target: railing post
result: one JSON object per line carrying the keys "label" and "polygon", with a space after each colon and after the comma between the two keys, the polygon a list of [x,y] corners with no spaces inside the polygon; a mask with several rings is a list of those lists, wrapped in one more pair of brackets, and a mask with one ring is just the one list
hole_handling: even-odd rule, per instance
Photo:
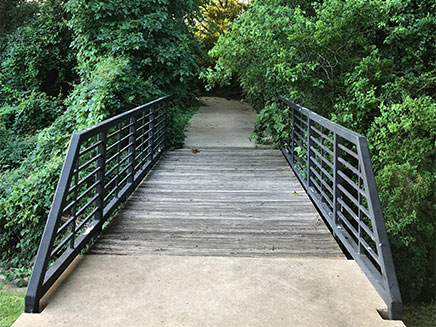
{"label": "railing post", "polygon": [[334,148],[333,175],[333,209],[332,226],[333,234],[335,238],[338,230],[338,225],[340,222],[337,212],[340,211],[340,205],[338,199],[340,196],[340,191],[338,186],[341,182],[340,175],[339,177],[338,170],[342,169],[340,167],[340,163],[338,159],[342,153],[339,147],[340,141],[340,137],[334,132]]}
{"label": "railing post", "polygon": [[311,137],[312,135],[312,121],[308,114],[307,119],[307,168],[307,186],[310,190],[312,183],[313,174],[311,170],[311,165],[312,167],[311,161],[313,155],[312,150],[313,142]]}
{"label": "railing post", "polygon": [[39,312],[39,302],[43,294],[42,287],[46,273],[46,270],[50,260],[50,255],[55,238],[59,223],[59,218],[63,209],[65,204],[66,194],[71,180],[74,167],[74,163],[80,148],[80,134],[73,134],[67,153],[55,194],[47,221],[42,238],[41,239],[33,269],[29,282],[25,298],[25,313],[35,313]]}
{"label": "railing post", "polygon": [[79,158],[77,158],[74,164],[74,168],[73,169],[75,170],[74,177],[74,184],[73,199],[74,203],[71,209],[71,215],[73,216],[73,220],[71,224],[71,231],[73,235],[70,241],[70,248],[74,248],[75,241],[77,212],[77,206],[78,190],[79,174],[78,170],[79,166]]}
{"label": "railing post", "polygon": [[294,108],[291,106],[287,105],[290,111],[289,112],[289,121],[288,125],[289,129],[289,135],[290,141],[288,145],[288,147],[290,151],[290,159],[293,166],[294,164]]}
{"label": "railing post", "polygon": [[149,142],[148,140],[149,146],[148,144],[149,148],[150,160],[153,161],[154,157],[153,149],[154,147],[154,117],[155,111],[154,106],[152,106],[151,105],[150,110],[149,123],[150,121],[149,128],[150,132],[149,133]]}
{"label": "railing post", "polygon": [[402,315],[402,301],[392,256],[389,242],[380,202],[370,156],[369,149],[366,137],[360,136],[357,141],[359,160],[361,162],[362,174],[365,190],[368,196],[368,208],[372,215],[371,219],[371,223],[373,227],[377,252],[380,262],[381,271],[385,282],[384,286],[388,299],[384,298],[388,306],[388,313],[389,319],[401,319]]}
{"label": "railing post", "polygon": [[166,141],[167,123],[167,108],[168,102],[165,101],[163,105],[163,148],[162,150],[166,148]]}
{"label": "railing post", "polygon": [[95,179],[98,183],[96,186],[96,195],[98,195],[95,201],[95,208],[99,208],[98,209],[95,214],[94,219],[97,220],[103,220],[103,214],[105,191],[105,177],[106,155],[106,132],[102,132],[98,134],[97,141],[101,143],[97,147],[97,155],[99,156],[96,161],[96,165],[98,170],[96,173]]}
{"label": "railing post", "polygon": [[129,122],[131,126],[129,128],[129,134],[131,134],[129,137],[129,151],[128,149],[129,157],[129,167],[128,171],[129,171],[128,183],[129,183],[133,184],[135,175],[135,168],[136,146],[136,117],[135,115],[131,117]]}
{"label": "railing post", "polygon": [[[362,240],[364,236],[363,234],[363,230],[361,226],[362,222],[362,211],[360,206],[363,205],[362,202],[362,196],[360,191],[357,192],[358,202],[359,206],[357,210],[358,214],[357,213],[358,223],[358,236],[359,234],[358,242],[358,246],[357,250],[358,254],[364,253],[363,252],[363,245],[361,241]],[[360,175],[358,177],[358,181],[357,185],[359,190],[361,189],[362,172],[360,159],[358,162],[358,170]]]}

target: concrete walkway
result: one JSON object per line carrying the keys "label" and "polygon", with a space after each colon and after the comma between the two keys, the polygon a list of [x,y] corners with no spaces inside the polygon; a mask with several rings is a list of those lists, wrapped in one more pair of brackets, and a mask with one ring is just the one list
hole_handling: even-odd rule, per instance
{"label": "concrete walkway", "polygon": [[[242,257],[155,255],[134,253],[126,255],[85,255],[78,257],[69,269],[42,300],[44,310],[39,314],[23,314],[13,326],[202,326],[309,326],[336,327],[345,326],[362,327],[404,326],[403,322],[383,320],[376,309],[385,309],[385,305],[355,262],[344,258],[286,257]],[[187,134],[186,147],[197,147],[200,151],[207,146],[226,146],[241,147],[254,146],[247,140],[252,128],[255,115],[245,104],[214,98],[204,98],[204,102],[209,105],[201,108],[193,119]],[[223,186],[241,187],[244,179],[227,179]],[[178,215],[199,215],[197,211],[188,209],[183,210],[181,206]],[[275,219],[272,211],[270,219]],[[233,162],[225,162],[227,166]]]}
{"label": "concrete walkway", "polygon": [[207,326],[255,326],[278,327],[282,326],[335,327],[349,326],[362,327],[403,326],[401,322],[383,321],[375,309],[384,305],[355,262],[340,259],[252,258],[152,256],[115,256],[87,255],[78,258],[66,276],[44,300],[47,306],[41,314],[23,314],[14,326],[18,327],[61,326]]}

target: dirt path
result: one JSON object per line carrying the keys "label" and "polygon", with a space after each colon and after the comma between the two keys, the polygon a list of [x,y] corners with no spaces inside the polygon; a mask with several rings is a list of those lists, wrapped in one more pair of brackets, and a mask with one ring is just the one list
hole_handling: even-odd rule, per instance
{"label": "dirt path", "polygon": [[218,146],[229,147],[254,147],[254,143],[249,140],[250,135],[253,129],[256,116],[256,112],[247,104],[239,101],[216,97],[203,97],[199,99],[204,103],[193,117],[186,132],[185,147],[214,147]]}

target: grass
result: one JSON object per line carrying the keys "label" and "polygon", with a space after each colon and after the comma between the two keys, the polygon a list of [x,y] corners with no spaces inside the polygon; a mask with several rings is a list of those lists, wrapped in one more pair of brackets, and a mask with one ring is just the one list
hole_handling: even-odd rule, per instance
{"label": "grass", "polygon": [[24,291],[20,292],[15,291],[11,291],[4,288],[5,289],[0,289],[0,327],[10,327],[20,315],[23,311],[24,305]]}
{"label": "grass", "polygon": [[404,306],[403,320],[404,324],[408,327],[436,327],[436,303],[415,303],[413,304],[409,304]]}

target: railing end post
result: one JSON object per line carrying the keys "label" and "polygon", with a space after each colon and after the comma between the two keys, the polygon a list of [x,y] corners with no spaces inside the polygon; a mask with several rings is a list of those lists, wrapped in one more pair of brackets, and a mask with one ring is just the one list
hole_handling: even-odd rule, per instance
{"label": "railing end post", "polygon": [[394,301],[388,305],[388,319],[391,320],[401,320],[403,315],[402,301]]}
{"label": "railing end post", "polygon": [[39,313],[39,300],[36,295],[37,294],[26,294],[25,299],[25,305],[24,312],[27,313]]}

